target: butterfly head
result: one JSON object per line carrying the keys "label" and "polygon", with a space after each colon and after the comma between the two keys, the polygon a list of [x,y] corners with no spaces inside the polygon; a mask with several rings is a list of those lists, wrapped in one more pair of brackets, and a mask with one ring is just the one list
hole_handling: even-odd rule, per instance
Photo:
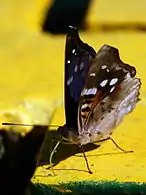
{"label": "butterfly head", "polygon": [[78,145],[79,144],[78,140],[77,129],[73,128],[70,128],[66,125],[62,126],[60,126],[57,131],[58,131],[58,132],[62,137],[63,140],[67,140],[68,142],[73,143]]}

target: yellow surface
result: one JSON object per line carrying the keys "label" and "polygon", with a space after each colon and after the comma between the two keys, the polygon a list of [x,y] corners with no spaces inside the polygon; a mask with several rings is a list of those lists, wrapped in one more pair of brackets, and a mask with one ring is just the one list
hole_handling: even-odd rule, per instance
{"label": "yellow surface", "polygon": [[109,0],[92,0],[93,2],[93,4],[91,6],[89,19],[92,24],[96,23],[100,23],[104,22],[106,23],[110,22],[111,23],[130,22],[135,22],[146,23],[146,11],[145,13],[146,8],[146,4],[145,0],[140,0],[142,1],[136,0],[121,0],[123,1],[110,0],[110,3]]}
{"label": "yellow surface", "polygon": [[[65,36],[58,36],[46,35],[40,32],[40,22],[42,18],[42,13],[47,1],[32,0],[26,1],[14,1],[6,0],[0,2],[1,6],[0,19],[0,62],[1,66],[0,85],[0,107],[1,111],[18,109],[19,103],[24,100],[34,102],[38,101],[42,106],[46,105],[48,112],[52,112],[49,102],[54,107],[53,100],[59,102],[63,100],[63,69]],[[36,171],[36,175],[40,175],[40,177],[36,177],[35,181],[39,181],[45,183],[54,183],[79,180],[107,180],[130,181],[146,181],[146,95],[146,34],[138,32],[123,32],[111,33],[86,32],[80,34],[83,40],[91,45],[97,50],[105,43],[119,48],[121,57],[123,61],[135,66],[137,70],[137,76],[142,79],[141,100],[134,111],[126,117],[120,126],[114,132],[113,137],[120,146],[125,149],[133,149],[134,153],[123,154],[117,150],[113,144],[109,141],[105,143],[99,148],[86,153],[88,157],[89,165],[94,164],[90,167],[94,173],[92,176],[85,172],[74,170],[64,170],[67,169],[73,169],[86,170],[84,159],[80,157],[80,154],[70,156],[56,166],[55,169],[64,169],[55,171],[58,176],[45,176],[52,174],[49,170],[44,173],[44,169],[41,167]],[[52,123],[62,125],[64,121],[63,107],[56,112]],[[107,10],[108,4],[105,4],[103,11]],[[110,2],[110,14],[112,7]],[[116,12],[116,18],[118,18],[118,12]],[[46,100],[46,104],[41,103]],[[111,2],[114,4],[116,0]],[[101,9],[99,13],[103,13]],[[141,13],[139,9],[139,14]]]}

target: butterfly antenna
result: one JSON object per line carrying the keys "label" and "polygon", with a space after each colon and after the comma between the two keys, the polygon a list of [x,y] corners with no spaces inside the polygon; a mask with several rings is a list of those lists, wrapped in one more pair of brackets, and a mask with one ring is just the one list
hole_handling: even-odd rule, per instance
{"label": "butterfly antenna", "polygon": [[56,151],[56,150],[61,142],[63,140],[59,140],[52,151],[49,158],[50,168],[54,176],[56,175],[53,169],[52,164],[52,160],[53,156]]}
{"label": "butterfly antenna", "polygon": [[125,153],[131,153],[135,151],[132,150],[126,150],[122,148],[115,142],[113,138],[109,137],[109,138],[118,149]]}
{"label": "butterfly antenna", "polygon": [[82,152],[85,160],[88,171],[90,174],[94,174],[93,173],[90,169],[87,158],[84,151],[84,147],[81,145]]}
{"label": "butterfly antenna", "polygon": [[59,127],[59,125],[46,125],[32,124],[28,124],[14,123],[9,123],[5,122],[1,124],[7,126],[9,125],[12,126],[10,125],[15,126],[15,125],[18,126],[34,126],[38,125],[41,126],[54,127]]}

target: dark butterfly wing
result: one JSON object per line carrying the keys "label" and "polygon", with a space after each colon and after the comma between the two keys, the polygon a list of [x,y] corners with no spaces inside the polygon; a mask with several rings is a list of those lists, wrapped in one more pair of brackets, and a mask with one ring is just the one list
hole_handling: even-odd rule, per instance
{"label": "dark butterfly wing", "polygon": [[135,68],[127,64],[123,63],[120,59],[118,50],[116,48],[106,45],[104,45],[99,51],[94,59],[93,63],[91,65],[86,78],[86,82],[84,87],[81,93],[81,97],[79,107],[79,118],[78,118],[80,126],[79,128],[80,130],[85,129],[89,120],[91,114],[95,106],[101,102],[105,97],[110,95],[120,88],[120,83],[129,77],[134,77],[136,73],[136,72]]}
{"label": "dark butterfly wing", "polygon": [[78,103],[81,91],[85,84],[85,78],[88,72],[92,59],[95,57],[96,53],[93,48],[88,45],[80,40],[77,29],[75,27],[69,26],[69,30],[67,35],[65,51],[65,101],[65,105],[66,125],[70,128],[77,129],[77,121]]}

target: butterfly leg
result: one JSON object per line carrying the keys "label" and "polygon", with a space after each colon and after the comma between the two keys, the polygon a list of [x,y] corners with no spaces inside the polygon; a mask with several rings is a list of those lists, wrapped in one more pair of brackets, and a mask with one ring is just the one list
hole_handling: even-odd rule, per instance
{"label": "butterfly leg", "polygon": [[[64,144],[75,145],[72,143],[67,141],[63,141],[62,139],[61,143]],[[61,140],[53,137],[52,140],[55,141],[53,140],[57,141]]]}
{"label": "butterfly leg", "polygon": [[49,161],[50,165],[50,168],[54,176],[56,175],[53,169],[52,164],[52,159],[55,152],[62,140],[59,140],[52,151],[50,155]]}
{"label": "butterfly leg", "polygon": [[90,174],[94,174],[93,173],[90,169],[87,158],[85,154],[83,146],[81,144],[80,148],[81,146],[82,151],[86,164],[88,170]]}
{"label": "butterfly leg", "polygon": [[115,142],[113,138],[109,137],[109,138],[114,144],[117,148],[125,153],[131,153],[135,151],[132,150],[126,150],[122,148]]}

